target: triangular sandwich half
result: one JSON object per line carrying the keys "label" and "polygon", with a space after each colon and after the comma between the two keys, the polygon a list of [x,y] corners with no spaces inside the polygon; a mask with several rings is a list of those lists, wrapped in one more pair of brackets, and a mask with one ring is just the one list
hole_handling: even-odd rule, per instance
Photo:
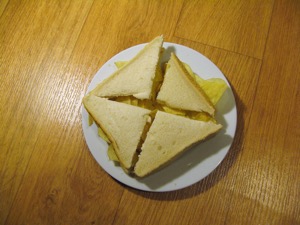
{"label": "triangular sandwich half", "polygon": [[159,111],[158,111],[148,133],[145,141],[142,146],[142,150],[134,169],[135,174],[139,177],[144,177],[168,164],[180,155],[186,150],[194,144],[201,141],[220,130],[223,127],[219,124],[216,124],[212,122],[205,122],[194,120],[184,117]]}
{"label": "triangular sandwich half", "polygon": [[137,150],[144,128],[146,124],[149,119],[149,115],[150,111],[146,109],[138,107],[123,103],[112,101],[105,98],[101,98],[93,95],[88,95],[83,98],[83,103],[88,112],[104,132],[110,141],[121,164],[126,170],[130,170],[132,166],[136,159]]}
{"label": "triangular sandwich half", "polygon": [[205,112],[214,117],[215,110],[214,106],[201,88],[191,76],[186,69],[180,60],[176,56],[174,53],[171,53],[171,57],[168,63],[167,68],[161,88],[157,96],[157,101],[160,103],[176,109],[193,111],[200,112]]}
{"label": "triangular sandwich half", "polygon": [[161,49],[163,42],[163,36],[158,36],[149,43],[133,58],[127,63],[98,85],[91,93],[94,95],[101,97],[109,97],[107,98],[122,96],[133,96],[139,99],[150,99],[152,92],[153,82],[155,78],[157,68],[160,67],[159,62],[161,53]]}

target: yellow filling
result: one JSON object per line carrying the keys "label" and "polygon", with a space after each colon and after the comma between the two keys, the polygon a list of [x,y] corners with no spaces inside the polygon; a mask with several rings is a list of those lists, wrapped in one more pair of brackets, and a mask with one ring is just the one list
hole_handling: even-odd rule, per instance
{"label": "yellow filling", "polygon": [[227,88],[227,85],[225,81],[219,78],[213,78],[205,80],[198,76],[194,73],[193,72],[188,64],[184,63],[183,64],[190,75],[194,78],[195,82],[199,85],[208,97],[213,104],[214,105],[216,105],[224,93]]}
{"label": "yellow filling", "polygon": [[110,143],[110,141],[107,136],[102,129],[98,126],[98,134],[102,139],[108,143]]}
{"label": "yellow filling", "polygon": [[111,143],[108,148],[108,152],[107,153],[110,160],[117,162],[119,162],[119,160]]}

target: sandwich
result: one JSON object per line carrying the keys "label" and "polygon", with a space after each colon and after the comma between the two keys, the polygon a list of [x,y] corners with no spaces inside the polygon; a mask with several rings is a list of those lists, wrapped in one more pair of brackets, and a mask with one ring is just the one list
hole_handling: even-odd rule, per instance
{"label": "sandwich", "polygon": [[214,116],[215,112],[214,106],[208,97],[199,85],[193,78],[189,73],[184,65],[177,57],[174,53],[171,53],[171,57],[168,63],[162,84],[157,96],[157,102],[172,108],[180,110],[183,110],[208,113],[209,115]]}
{"label": "sandwich", "polygon": [[134,173],[139,177],[144,177],[162,168],[170,163],[193,145],[200,142],[219,131],[222,127],[222,125],[213,123],[212,121],[207,122],[194,120],[184,117],[164,112],[158,111],[155,116],[154,120],[147,134],[146,139],[142,146],[140,156],[139,154],[138,160],[134,168]]}
{"label": "sandwich", "polygon": [[161,51],[163,40],[163,36],[158,36],[145,46],[139,53],[123,66],[98,85],[91,93],[96,96],[109,98],[123,96],[132,96],[138,99],[154,99],[153,92],[155,77],[159,73],[160,67],[159,62],[162,51]]}
{"label": "sandwich", "polygon": [[150,115],[150,111],[146,109],[110,100],[93,95],[88,95],[83,98],[83,103],[89,114],[105,135],[107,141],[112,147],[118,161],[125,170],[126,171],[130,171],[137,158],[137,149],[139,148],[140,140],[146,126],[146,123],[151,121]]}
{"label": "sandwich", "polygon": [[220,91],[213,87],[218,81],[217,89],[222,87],[224,92],[224,82],[217,80],[209,81],[198,78],[187,65],[179,60],[173,52],[163,76],[160,66],[160,57],[162,53],[163,36],[159,36],[146,45],[137,55],[127,62],[116,62],[118,69],[83,98],[83,103],[91,119],[90,123],[95,122],[98,127],[98,135],[108,143],[108,158],[120,164],[124,171],[142,178],[164,167],[170,163],[193,145],[202,141],[219,131],[223,127],[214,119],[215,109],[214,105],[220,98]]}

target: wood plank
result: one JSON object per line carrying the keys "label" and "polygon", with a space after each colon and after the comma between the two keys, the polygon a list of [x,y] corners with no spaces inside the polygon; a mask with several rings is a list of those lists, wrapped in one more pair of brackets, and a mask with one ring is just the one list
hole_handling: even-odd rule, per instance
{"label": "wood plank", "polygon": [[[67,46],[64,50],[72,52],[69,59],[63,67],[56,61],[45,59],[44,65],[57,65],[54,67],[46,67],[40,71],[49,74],[53,74],[42,87],[39,91],[47,89],[47,97],[33,96],[34,101],[38,102],[41,108],[38,113],[48,119],[41,124],[30,160],[7,221],[8,224],[29,223],[55,224],[60,223],[72,224],[77,223],[84,224],[88,223],[111,224],[117,209],[119,201],[124,190],[122,186],[103,171],[90,154],[84,141],[81,131],[81,100],[89,82],[101,65],[116,53],[132,45],[138,44],[140,40],[148,41],[162,33],[167,36],[171,33],[176,21],[170,19],[171,15],[179,15],[181,6],[180,1],[171,7],[165,3],[161,4],[157,1],[144,4],[139,2],[125,1],[118,2],[96,1],[93,5],[85,22],[75,46]],[[156,21],[165,17],[165,26],[159,26]],[[149,26],[156,26],[157,30],[150,30]],[[62,53],[57,53],[53,58],[60,57]],[[128,10],[139,13],[128,14]],[[68,35],[72,31],[66,31]]]}
{"label": "wood plank", "polygon": [[[75,1],[53,2],[35,1],[23,2],[10,0],[0,20],[0,38],[1,42],[0,51],[1,77],[1,103],[0,116],[1,124],[0,134],[1,144],[0,167],[0,224],[4,223],[9,213],[33,152],[36,148],[37,142],[46,140],[40,140],[42,132],[50,133],[47,126],[56,119],[52,116],[49,102],[55,100],[55,94],[60,94],[59,90],[54,90],[50,85],[58,84],[59,80],[54,79],[59,76],[60,69],[64,67],[70,56],[71,50],[75,44],[92,2],[88,1]],[[20,211],[9,215],[17,218]],[[28,184],[33,180],[29,179]],[[42,149],[37,149],[44,153]]]}
{"label": "wood plank", "polygon": [[246,1],[239,0],[229,1],[231,0],[223,1],[214,0],[212,1],[186,1],[183,7],[175,32],[175,36],[195,41],[250,56],[262,59],[265,44],[267,36],[272,12],[273,0],[263,1],[256,0]]}
{"label": "wood plank", "polygon": [[0,17],[1,17],[9,1],[10,0],[2,0],[0,3]]}
{"label": "wood plank", "polygon": [[215,63],[228,78],[235,92],[238,110],[238,123],[237,134],[233,146],[224,160],[218,168],[209,176],[200,182],[190,187],[175,192],[167,193],[146,193],[139,191],[134,191],[127,189],[122,198],[115,222],[115,224],[194,224],[198,224],[200,220],[204,224],[224,224],[233,193],[232,191],[228,191],[234,184],[235,174],[242,149],[245,129],[248,125],[251,113],[257,83],[259,76],[261,61],[256,59],[229,52],[194,42],[175,38],[170,41],[185,45],[194,49],[205,55]]}
{"label": "wood plank", "polygon": [[[300,108],[299,104],[300,100],[299,92],[300,82],[300,69],[299,65],[300,51],[300,2],[289,0],[278,0],[275,4],[270,31],[256,95],[251,120],[245,140],[245,150],[243,153],[243,160],[237,172],[237,180],[233,191],[245,198],[237,196],[232,200],[228,216],[229,223],[237,220],[239,216],[233,212],[237,210],[246,211],[252,216],[245,219],[248,224],[254,224],[258,222],[274,224],[300,224],[300,207],[299,203],[300,195],[300,179],[299,175],[300,169],[299,165],[300,153],[299,142],[300,144],[300,135],[298,121],[300,121]],[[242,203],[243,199],[248,199],[248,201]]]}

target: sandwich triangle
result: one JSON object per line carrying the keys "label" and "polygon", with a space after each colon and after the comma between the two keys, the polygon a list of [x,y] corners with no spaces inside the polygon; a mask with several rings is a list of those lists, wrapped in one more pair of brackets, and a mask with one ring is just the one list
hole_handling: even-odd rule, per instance
{"label": "sandwich triangle", "polygon": [[131,96],[131,95],[139,99],[149,99],[151,98],[153,82],[155,77],[157,67],[159,66],[160,55],[163,42],[163,36],[158,36],[145,46],[138,54],[122,67],[98,85],[91,93],[100,97],[104,97]]}
{"label": "sandwich triangle", "polygon": [[142,146],[142,150],[134,169],[136,176],[143,177],[162,167],[177,157],[192,145],[207,138],[210,135],[215,133],[222,127],[220,124],[216,124],[212,122],[206,122],[190,119],[185,117],[158,111],[148,133],[145,141]]}
{"label": "sandwich triangle", "polygon": [[130,169],[135,158],[139,142],[145,126],[149,117],[148,115],[150,111],[146,109],[119,102],[109,100],[105,98],[98,97],[93,95],[88,95],[83,99],[83,103],[88,112],[105,133],[113,146],[116,154],[122,166],[126,169]]}
{"label": "sandwich triangle", "polygon": [[206,112],[213,116],[215,111],[214,107],[204,92],[188,73],[185,68],[181,61],[178,59],[174,53],[172,53],[167,68],[162,85],[157,97],[157,101],[170,107],[177,109],[193,111],[202,112]]}

